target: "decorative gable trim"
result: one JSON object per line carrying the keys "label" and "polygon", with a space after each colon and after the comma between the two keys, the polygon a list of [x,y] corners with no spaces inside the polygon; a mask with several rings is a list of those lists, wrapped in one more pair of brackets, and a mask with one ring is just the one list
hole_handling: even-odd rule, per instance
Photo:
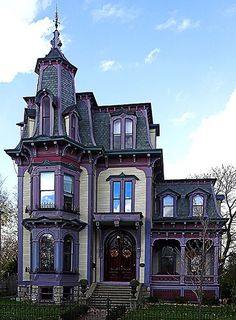
{"label": "decorative gable trim", "polygon": [[111,175],[105,180],[108,181],[109,181],[113,179],[134,179],[138,181],[139,179],[137,176],[133,175],[125,175],[123,172],[119,175]]}

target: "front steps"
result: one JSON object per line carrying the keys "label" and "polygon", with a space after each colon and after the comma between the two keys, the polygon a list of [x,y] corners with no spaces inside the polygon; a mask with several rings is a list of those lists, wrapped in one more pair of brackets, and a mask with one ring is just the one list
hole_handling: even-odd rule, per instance
{"label": "front steps", "polygon": [[96,287],[91,296],[89,301],[89,305],[90,307],[99,308],[107,308],[107,298],[109,298],[110,304],[110,308],[112,308],[123,305],[124,306],[128,308],[130,307],[131,287],[127,284],[115,284],[97,283]]}

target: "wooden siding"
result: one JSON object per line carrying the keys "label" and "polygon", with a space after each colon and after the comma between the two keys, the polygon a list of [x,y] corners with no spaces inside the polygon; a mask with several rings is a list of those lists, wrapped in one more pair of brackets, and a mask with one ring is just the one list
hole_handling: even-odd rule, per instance
{"label": "wooden siding", "polygon": [[[81,221],[86,222],[88,222],[88,176],[87,171],[85,168],[81,167],[82,173],[81,171],[80,180],[80,217]],[[80,279],[83,278],[87,278],[87,253],[88,235],[88,231],[87,226],[86,228],[82,230],[79,234],[79,269]]]}
{"label": "wooden siding", "polygon": [[[31,257],[30,256],[30,231],[26,230],[27,229],[23,228],[23,280],[27,281],[30,280],[28,272],[25,272],[25,268],[30,266]],[[25,208],[30,205],[30,193],[31,187],[30,180],[31,176],[27,171],[24,176],[23,199],[23,219],[28,218],[29,218],[29,214],[25,212]]]}

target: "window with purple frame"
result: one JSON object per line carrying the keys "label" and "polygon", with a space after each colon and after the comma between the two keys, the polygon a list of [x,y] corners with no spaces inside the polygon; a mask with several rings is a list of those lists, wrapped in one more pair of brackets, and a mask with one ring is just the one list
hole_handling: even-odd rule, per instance
{"label": "window with purple frame", "polygon": [[50,98],[48,96],[44,96],[42,100],[42,134],[48,136],[50,136]]}

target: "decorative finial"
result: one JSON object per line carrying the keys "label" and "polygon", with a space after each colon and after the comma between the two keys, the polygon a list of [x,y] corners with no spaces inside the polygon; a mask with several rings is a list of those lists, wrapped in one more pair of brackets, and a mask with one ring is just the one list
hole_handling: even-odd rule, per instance
{"label": "decorative finial", "polygon": [[52,33],[54,33],[54,37],[51,41],[52,48],[56,48],[60,50],[60,49],[62,45],[61,41],[59,37],[60,34],[58,30],[58,26],[60,23],[58,20],[58,12],[57,7],[56,5],[55,20],[52,21],[55,22],[55,31]]}
{"label": "decorative finial", "polygon": [[58,26],[60,23],[58,20],[58,15],[57,4],[56,7],[55,18],[56,19],[52,21],[55,22],[55,28],[57,31]]}

